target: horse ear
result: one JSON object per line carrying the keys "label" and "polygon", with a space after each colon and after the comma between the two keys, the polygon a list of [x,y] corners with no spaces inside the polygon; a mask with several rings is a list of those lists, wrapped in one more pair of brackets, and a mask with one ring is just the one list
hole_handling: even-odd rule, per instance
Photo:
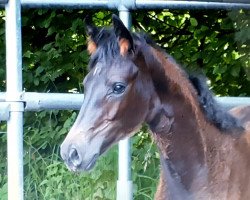
{"label": "horse ear", "polygon": [[118,16],[113,14],[112,16],[114,31],[119,43],[120,49],[120,54],[123,56],[127,55],[128,52],[134,51],[134,47],[133,40],[131,33],[129,31],[125,26]]}
{"label": "horse ear", "polygon": [[92,20],[88,15],[85,19],[86,28],[86,32],[88,36],[88,40],[87,49],[90,54],[92,54],[96,51],[97,47],[97,40],[99,33],[99,29],[95,26],[92,24]]}

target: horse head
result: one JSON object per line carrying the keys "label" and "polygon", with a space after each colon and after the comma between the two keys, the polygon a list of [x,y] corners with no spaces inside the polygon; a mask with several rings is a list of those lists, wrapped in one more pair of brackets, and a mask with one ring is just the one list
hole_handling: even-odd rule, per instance
{"label": "horse head", "polygon": [[113,144],[126,137],[130,136],[138,130],[143,122],[148,121],[153,121],[155,110],[160,102],[156,100],[156,96],[149,68],[146,62],[149,58],[147,54],[151,48],[143,38],[131,33],[124,25],[118,17],[113,14],[113,27],[109,29],[103,28],[98,28],[90,24],[87,25],[87,32],[90,38],[88,44],[88,49],[91,56],[89,64],[90,71],[84,79],[84,101],[76,120],[61,146],[61,155],[70,170],[77,171],[90,170],[94,165],[98,157]]}

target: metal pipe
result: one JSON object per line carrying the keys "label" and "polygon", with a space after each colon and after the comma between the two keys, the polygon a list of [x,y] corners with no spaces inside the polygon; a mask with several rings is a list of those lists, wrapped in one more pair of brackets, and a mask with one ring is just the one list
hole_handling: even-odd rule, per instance
{"label": "metal pipe", "polygon": [[[82,104],[84,98],[83,94],[62,93],[47,93],[27,92],[23,92],[19,94],[20,99],[24,104],[24,110],[27,111],[32,111],[51,110],[79,110]],[[6,93],[0,92],[0,105],[3,104],[1,103],[6,104]]]}
{"label": "metal pipe", "polygon": [[6,76],[7,85],[6,94],[6,100],[10,105],[10,114],[9,119],[7,122],[7,152],[8,174],[8,200],[23,200],[23,110],[23,102],[21,102],[18,95],[22,90],[22,56],[21,33],[21,5],[20,0],[10,0],[6,5],[5,9],[6,13]]}
{"label": "metal pipe", "polygon": [[169,1],[155,0],[147,1],[141,0],[137,0],[136,3],[136,8],[139,9],[149,9],[147,10],[154,9],[210,9],[221,10],[219,9],[227,10],[250,9],[250,3],[232,3],[218,2],[214,2],[194,1]]}
{"label": "metal pipe", "polygon": [[[133,198],[133,184],[131,178],[131,141],[128,137],[128,139],[121,140],[118,145],[119,150],[118,163],[119,171],[118,175],[117,188],[117,195],[116,199],[119,200],[132,200]],[[120,7],[119,10],[119,16],[122,21],[127,28],[130,29],[131,25],[131,15],[129,11],[124,7]]]}
{"label": "metal pipe", "polygon": [[55,109],[58,110],[79,110],[82,104],[84,98],[84,94],[57,93],[52,93],[54,94],[48,93],[23,93],[22,97],[21,98],[25,103],[25,111],[32,111],[51,110]]}
{"label": "metal pipe", "polygon": [[0,105],[1,103],[6,101],[6,93],[4,92],[0,92]]}
{"label": "metal pipe", "polygon": [[250,106],[250,97],[215,97],[215,98],[219,105],[220,105],[227,109],[231,109],[231,108],[243,105],[246,105]]}
{"label": "metal pipe", "polygon": [[[22,92],[20,95],[20,101],[24,102],[25,106],[25,111],[31,111],[52,110],[79,110],[82,104],[84,96],[84,94],[61,93],[47,93],[27,92]],[[215,97],[216,101],[222,106],[226,108],[232,108],[241,105],[250,105],[250,97]],[[0,92],[0,111],[4,111],[9,106],[6,106],[7,102],[9,104],[6,100],[6,93],[2,92]]]}
{"label": "metal pipe", "polygon": [[[189,1],[177,1],[171,0],[173,1],[157,0],[136,0],[134,5],[133,3],[130,4],[126,3],[126,8],[130,10],[141,9],[145,9],[149,10],[156,9],[213,9],[217,10],[221,9],[228,10],[236,10],[243,9],[250,10],[250,3],[238,3],[236,0],[235,3],[231,2],[219,2]],[[80,9],[107,9],[105,8],[114,9],[118,9],[121,4],[122,6],[125,0],[73,0],[75,1],[69,0],[21,0],[21,3],[24,8],[57,8]],[[8,0],[1,0],[4,4]],[[0,2],[0,6],[2,5]]]}
{"label": "metal pipe", "polygon": [[[238,3],[236,0],[235,3],[221,2],[215,2],[193,1],[180,1],[150,0],[136,0],[135,6],[126,4],[128,10],[135,9],[222,9],[231,10],[246,9],[250,9],[250,3]],[[118,9],[121,4],[122,6],[122,0],[84,0],[86,1],[78,0],[73,0],[75,1],[69,0],[21,0],[22,6],[26,8],[36,8],[40,7],[51,8],[65,8],[78,9],[82,8],[87,9],[102,9],[100,8]]]}
{"label": "metal pipe", "polygon": [[104,9],[108,7],[108,0],[65,0],[21,0],[21,3],[24,8],[60,8],[81,9]]}
{"label": "metal pipe", "polygon": [[1,102],[0,105],[0,122],[3,121],[7,121],[9,119],[10,105],[9,103],[5,102]]}

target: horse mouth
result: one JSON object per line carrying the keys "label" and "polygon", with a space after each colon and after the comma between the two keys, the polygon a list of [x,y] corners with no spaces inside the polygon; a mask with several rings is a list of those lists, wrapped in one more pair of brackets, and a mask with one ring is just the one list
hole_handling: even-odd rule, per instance
{"label": "horse mouth", "polygon": [[99,158],[99,154],[95,154],[89,161],[85,162],[83,162],[79,165],[77,165],[71,161],[67,161],[66,164],[67,168],[71,171],[77,173],[83,172],[86,171],[86,172],[89,171],[94,168],[95,165],[98,158]]}
{"label": "horse mouth", "polygon": [[93,169],[94,165],[95,167],[96,162],[99,157],[99,154],[95,154],[91,160],[89,162],[84,169],[85,171],[89,171],[89,170]]}

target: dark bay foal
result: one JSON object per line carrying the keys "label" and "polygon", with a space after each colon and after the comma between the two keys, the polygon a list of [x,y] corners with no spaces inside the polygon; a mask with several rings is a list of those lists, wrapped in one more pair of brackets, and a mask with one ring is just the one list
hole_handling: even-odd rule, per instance
{"label": "dark bay foal", "polygon": [[250,107],[242,107],[233,109],[230,113],[226,112],[217,105],[207,87],[201,79],[195,77],[189,78],[174,60],[160,49],[144,35],[129,32],[117,16],[113,16],[113,27],[109,29],[88,25],[87,27],[90,38],[88,47],[91,57],[89,65],[90,71],[84,80],[85,92],[85,98],[79,114],[69,133],[61,146],[61,156],[70,170],[75,171],[83,171],[91,169],[100,155],[104,152],[113,144],[126,137],[133,135],[141,126],[144,122],[148,124],[161,154],[161,171],[160,182],[154,199],[161,200],[171,199],[176,200],[194,199],[245,200],[250,199],[250,111]]}

